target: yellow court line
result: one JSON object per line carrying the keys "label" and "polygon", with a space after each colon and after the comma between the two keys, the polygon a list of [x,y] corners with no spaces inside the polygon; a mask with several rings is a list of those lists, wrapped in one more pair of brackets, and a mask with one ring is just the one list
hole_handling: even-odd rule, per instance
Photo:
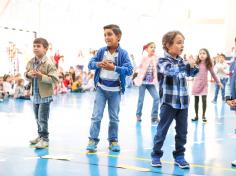
{"label": "yellow court line", "polygon": [[[151,162],[151,159],[139,157],[126,157],[119,155],[114,155],[103,153],[89,153],[87,154],[96,155],[110,157],[117,158],[130,159],[132,160],[147,161]],[[230,171],[236,172],[236,169],[224,167],[216,166],[210,166],[195,164],[190,164],[191,167],[201,168],[210,169],[217,169],[221,170]],[[161,160],[161,162],[166,164],[170,164],[174,165],[174,162],[169,161]]]}
{"label": "yellow court line", "polygon": [[[106,157],[118,158],[123,159],[136,160],[140,161],[144,161],[151,162],[151,159],[147,158],[139,157],[130,157],[119,155],[120,154],[116,155],[108,154],[104,152],[89,153],[83,152],[78,152],[77,150],[73,149],[72,149],[67,150],[67,151],[75,153],[82,155],[86,154],[91,155],[96,155]],[[216,169],[225,171],[229,171],[236,172],[236,169],[232,168],[216,166],[211,166],[195,164],[190,164],[191,167],[201,168],[208,169]],[[56,147],[51,148],[50,146],[49,151],[64,151],[65,153],[64,147],[63,150],[60,150],[60,148],[54,148]],[[174,165],[174,162],[163,160],[161,160],[162,163]]]}

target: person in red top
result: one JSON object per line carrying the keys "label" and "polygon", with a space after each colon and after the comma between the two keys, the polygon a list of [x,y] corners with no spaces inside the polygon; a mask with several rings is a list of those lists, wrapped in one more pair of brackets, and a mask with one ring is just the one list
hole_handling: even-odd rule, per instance
{"label": "person in red top", "polygon": [[63,82],[66,88],[69,89],[71,88],[71,81],[72,83],[71,78],[69,73],[66,73],[64,78]]}
{"label": "person in red top", "polygon": [[59,54],[59,50],[58,49],[54,56],[54,62],[56,66],[56,68],[58,68],[60,59],[62,58],[62,60],[64,56]]}

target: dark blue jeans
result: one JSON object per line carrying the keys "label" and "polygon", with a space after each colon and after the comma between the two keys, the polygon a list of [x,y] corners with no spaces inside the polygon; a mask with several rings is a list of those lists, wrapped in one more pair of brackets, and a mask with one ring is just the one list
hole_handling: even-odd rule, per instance
{"label": "dark blue jeans", "polygon": [[161,150],[169,128],[174,118],[176,120],[176,124],[175,131],[176,129],[175,142],[175,151],[173,151],[173,154],[174,158],[181,155],[184,156],[185,149],[184,145],[186,144],[187,138],[187,126],[188,109],[175,109],[170,106],[171,105],[166,104],[162,104],[160,108],[160,121],[157,127],[157,131],[155,136],[154,139],[154,143],[153,150],[151,154],[152,157],[162,157],[163,153],[163,151]]}
{"label": "dark blue jeans", "polygon": [[38,133],[39,137],[43,138],[45,141],[49,141],[48,136],[49,135],[48,128],[48,123],[50,108],[50,101],[49,103],[35,104],[33,104],[33,108],[37,124],[38,129]]}

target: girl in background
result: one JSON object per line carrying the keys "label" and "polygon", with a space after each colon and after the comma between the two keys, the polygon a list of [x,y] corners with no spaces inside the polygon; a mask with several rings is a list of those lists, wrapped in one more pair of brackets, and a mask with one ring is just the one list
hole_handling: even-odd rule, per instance
{"label": "girl in background", "polygon": [[215,74],[213,69],[213,65],[211,60],[210,55],[208,50],[204,48],[201,48],[199,52],[196,63],[199,67],[199,72],[194,79],[193,84],[192,90],[192,94],[195,96],[194,99],[195,117],[191,120],[193,121],[197,121],[198,119],[198,114],[199,96],[203,97],[202,98],[202,110],[203,108],[202,114],[202,118],[203,122],[207,122],[206,116],[205,115],[207,104],[208,84],[208,72],[209,70],[211,74],[216,83],[217,84],[221,87],[219,88],[223,88],[223,86],[218,79]]}
{"label": "girl in background", "polygon": [[158,95],[156,87],[157,79],[156,59],[157,59],[155,52],[156,47],[154,42],[150,42],[143,47],[143,51],[145,54],[143,53],[143,57],[140,65],[139,68],[137,77],[134,80],[135,85],[140,87],[139,88],[139,95],[137,109],[136,113],[137,121],[141,121],[142,111],[146,88],[148,90],[153,99],[152,112],[151,114],[152,122],[158,122]]}

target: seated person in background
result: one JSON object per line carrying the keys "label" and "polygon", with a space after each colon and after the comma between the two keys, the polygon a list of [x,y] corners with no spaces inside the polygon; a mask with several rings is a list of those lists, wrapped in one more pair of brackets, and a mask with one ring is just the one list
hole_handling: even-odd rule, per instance
{"label": "seated person in background", "polygon": [[27,93],[27,91],[24,86],[24,79],[18,79],[16,85],[15,91],[14,94],[14,98],[17,99],[25,99],[29,100],[30,99],[30,95],[31,94]]}
{"label": "seated person in background", "polygon": [[4,90],[7,94],[7,96],[13,96],[14,94],[14,87],[12,83],[12,77],[10,75],[6,74],[3,76],[3,88]]}
{"label": "seated person in background", "polygon": [[94,81],[93,80],[94,74],[90,72],[88,74],[87,80],[87,84],[82,85],[83,92],[84,91],[90,91],[90,92],[94,91],[95,87],[94,86]]}
{"label": "seated person in background", "polygon": [[64,78],[63,82],[65,86],[67,89],[71,89],[72,78],[71,77],[69,73],[66,73],[64,77]]}
{"label": "seated person in background", "polygon": [[76,76],[75,70],[73,66],[70,66],[69,71],[69,75],[70,73],[73,83],[75,80],[75,74]]}
{"label": "seated person in background", "polygon": [[66,92],[68,91],[63,82],[63,77],[61,76],[59,76],[59,81],[55,87],[54,89],[54,93],[55,95],[60,94],[68,93]]}
{"label": "seated person in background", "polygon": [[4,91],[3,84],[3,79],[1,76],[0,81],[0,101],[3,101],[6,95],[6,92]]}
{"label": "seated person in background", "polygon": [[71,88],[71,92],[83,92],[82,86],[83,82],[81,76],[76,76],[75,80],[72,84]]}

